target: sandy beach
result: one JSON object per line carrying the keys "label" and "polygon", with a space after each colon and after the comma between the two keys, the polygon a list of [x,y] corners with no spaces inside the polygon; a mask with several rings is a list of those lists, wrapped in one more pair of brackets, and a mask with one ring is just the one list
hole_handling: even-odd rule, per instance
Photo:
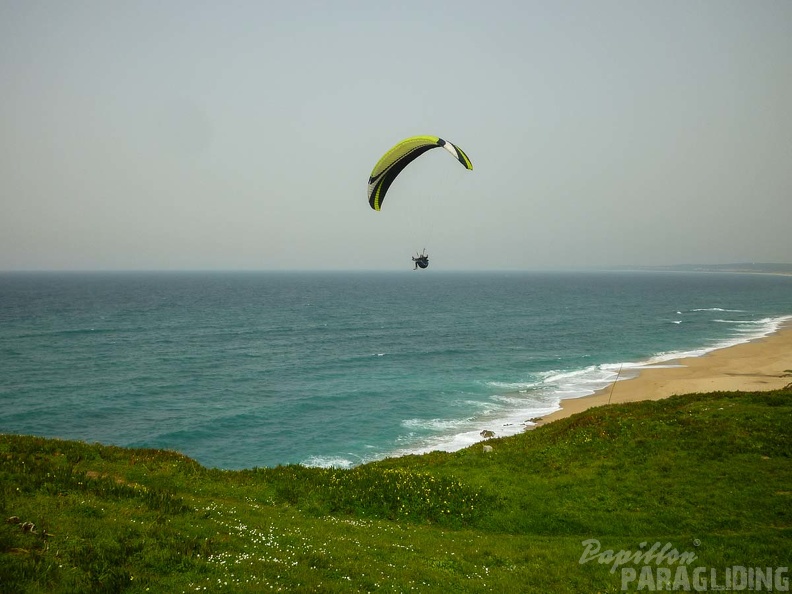
{"label": "sandy beach", "polygon": [[560,410],[544,417],[536,424],[541,425],[582,411],[595,406],[644,400],[655,400],[680,394],[719,391],[753,391],[778,389],[792,383],[792,322],[788,322],[776,332],[766,337],[750,342],[714,351],[703,356],[666,362],[664,367],[641,369],[636,377],[618,381],[591,396],[562,400]]}

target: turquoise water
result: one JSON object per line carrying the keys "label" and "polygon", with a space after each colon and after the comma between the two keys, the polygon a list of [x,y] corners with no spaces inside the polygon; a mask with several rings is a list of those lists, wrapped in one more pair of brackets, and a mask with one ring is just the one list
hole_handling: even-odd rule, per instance
{"label": "turquoise water", "polygon": [[175,449],[209,466],[233,469],[291,463],[347,466],[392,455],[436,449],[456,449],[475,442],[484,428],[503,436],[524,430],[529,419],[557,409],[560,398],[587,395],[613,381],[620,367],[624,378],[643,366],[705,352],[768,334],[792,316],[792,276],[677,273],[408,273],[190,273],[0,274],[0,432],[32,434],[121,445]]}

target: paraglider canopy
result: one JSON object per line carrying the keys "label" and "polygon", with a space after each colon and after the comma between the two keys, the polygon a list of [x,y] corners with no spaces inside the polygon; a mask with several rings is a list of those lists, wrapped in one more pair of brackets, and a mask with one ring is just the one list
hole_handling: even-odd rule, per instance
{"label": "paraglider canopy", "polygon": [[472,170],[472,163],[465,153],[457,146],[436,136],[415,136],[403,140],[390,149],[376,164],[370,175],[368,185],[368,200],[372,209],[379,211],[389,187],[404,168],[421,155],[431,149],[441,147],[445,149],[467,169]]}

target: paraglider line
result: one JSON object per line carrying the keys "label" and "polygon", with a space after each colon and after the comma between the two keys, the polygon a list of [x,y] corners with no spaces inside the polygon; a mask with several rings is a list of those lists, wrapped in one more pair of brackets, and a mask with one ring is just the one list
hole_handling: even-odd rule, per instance
{"label": "paraglider line", "polygon": [[611,387],[611,389],[609,395],[608,404],[610,404],[612,395],[615,388],[616,382],[618,381],[620,374],[622,370],[623,364],[621,364],[619,369],[617,373],[617,376]]}

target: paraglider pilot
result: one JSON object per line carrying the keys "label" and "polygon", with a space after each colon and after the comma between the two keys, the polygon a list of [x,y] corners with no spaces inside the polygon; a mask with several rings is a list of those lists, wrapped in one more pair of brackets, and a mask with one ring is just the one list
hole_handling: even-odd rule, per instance
{"label": "paraglider pilot", "polygon": [[418,254],[414,257],[411,258],[414,263],[414,271],[418,268],[425,269],[429,266],[429,258],[424,249],[421,254]]}

